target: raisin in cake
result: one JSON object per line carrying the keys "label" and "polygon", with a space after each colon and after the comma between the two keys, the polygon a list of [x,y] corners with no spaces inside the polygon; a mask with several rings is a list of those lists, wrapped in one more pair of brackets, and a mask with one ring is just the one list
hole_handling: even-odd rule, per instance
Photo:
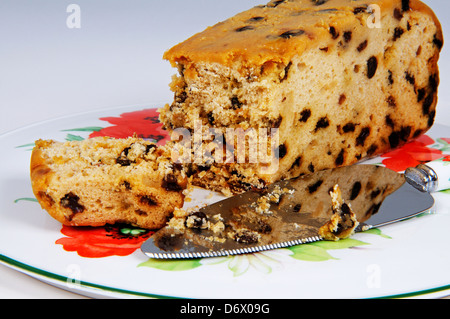
{"label": "raisin in cake", "polygon": [[170,151],[164,146],[160,146],[135,137],[120,139],[98,137],[82,141],[58,142],[47,140],[37,140],[31,159],[31,179],[33,191],[40,204],[53,217],[65,225],[78,226],[98,226],[117,223],[125,223],[148,229],[155,229],[163,227],[172,215],[175,208],[182,207],[184,199],[183,191],[186,187],[187,181],[184,172],[170,161]]}
{"label": "raisin in cake", "polygon": [[434,122],[439,78],[437,62],[444,41],[440,24],[432,10],[418,0],[279,0],[258,6],[208,28],[167,51],[164,56],[179,72],[170,85],[175,96],[173,102],[161,110],[160,118],[166,129],[185,128],[192,132],[196,123],[201,123],[202,127],[254,129],[265,128],[278,128],[279,138],[271,154],[279,159],[278,170],[267,175],[257,163],[214,163],[210,164],[190,163],[188,169],[194,184],[220,190],[241,191],[254,186],[261,187],[274,181],[324,169],[350,164],[397,147],[427,131]]}

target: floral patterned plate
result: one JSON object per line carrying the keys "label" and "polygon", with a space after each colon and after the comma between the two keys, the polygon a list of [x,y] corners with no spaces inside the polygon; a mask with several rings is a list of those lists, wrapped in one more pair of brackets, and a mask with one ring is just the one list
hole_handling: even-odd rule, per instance
{"label": "floral patterned plate", "polygon": [[[78,228],[62,226],[41,209],[33,195],[29,180],[29,161],[35,139],[78,140],[96,136],[126,137],[136,133],[141,137],[163,143],[169,138],[159,122],[156,108],[146,107],[139,109],[134,107],[105,110],[71,116],[33,125],[1,136],[2,164],[0,168],[0,262],[45,282],[78,293],[93,297],[220,298],[348,298],[440,297],[450,295],[450,235],[450,190],[435,194],[436,207],[427,214],[398,224],[372,230],[338,242],[319,242],[266,252],[239,256],[189,260],[151,260],[139,251],[141,243],[151,236],[153,232],[124,225],[91,228],[87,227]],[[425,135],[399,149],[369,161],[370,164],[383,165],[400,172],[409,166],[437,159],[450,163],[450,127],[436,125]],[[217,201],[222,196],[195,188],[186,207]]]}

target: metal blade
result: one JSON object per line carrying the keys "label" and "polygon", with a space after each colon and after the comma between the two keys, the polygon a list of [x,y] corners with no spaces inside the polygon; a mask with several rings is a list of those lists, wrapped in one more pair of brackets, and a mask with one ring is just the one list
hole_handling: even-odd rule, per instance
{"label": "metal blade", "polygon": [[198,246],[194,244],[175,250],[164,251],[155,245],[154,239],[151,238],[144,242],[141,248],[148,257],[158,259],[178,259],[199,258],[218,257],[243,254],[252,253],[289,247],[323,240],[318,236],[313,237],[298,239],[290,241],[258,246],[251,246],[232,249],[226,249],[212,250],[208,249],[203,246]]}
{"label": "metal blade", "polygon": [[406,182],[394,193],[386,198],[383,202],[378,213],[370,217],[365,223],[367,225],[373,228],[377,228],[412,218],[424,213],[431,209],[434,205],[434,199],[430,193],[421,192]]}
{"label": "metal blade", "polygon": [[295,179],[272,184],[265,192],[252,191],[229,198],[201,209],[192,216],[197,221],[188,227],[186,222],[179,227],[166,227],[158,231],[140,247],[149,258],[167,259],[178,258],[205,258],[250,253],[298,245],[323,240],[318,234],[319,228],[331,219],[332,213],[330,191],[337,183],[342,191],[343,200],[350,204],[361,225],[357,230],[366,230],[372,227],[378,227],[402,220],[410,218],[431,208],[435,202],[430,194],[418,191],[405,182],[404,176],[386,168],[370,165],[357,165],[322,171]]}

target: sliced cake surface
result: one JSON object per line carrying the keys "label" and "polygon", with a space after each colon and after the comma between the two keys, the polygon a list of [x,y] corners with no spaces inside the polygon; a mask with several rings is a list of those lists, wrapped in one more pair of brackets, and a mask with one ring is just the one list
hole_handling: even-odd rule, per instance
{"label": "sliced cake surface", "polygon": [[[173,131],[184,128],[193,134],[198,126],[203,133],[209,128],[222,129],[241,129],[248,132],[262,128],[277,130],[277,145],[270,146],[277,162],[276,171],[263,169],[268,165],[256,161],[243,163],[190,161],[186,164],[195,184],[218,190],[237,192],[256,186],[261,187],[274,181],[337,166],[348,165],[397,147],[427,131],[434,123],[439,81],[438,61],[443,42],[441,26],[434,13],[422,2],[415,0],[377,0],[368,2],[361,0],[278,0],[248,10],[206,29],[167,51],[164,57],[180,71],[171,84],[174,95],[174,102],[162,108],[160,118],[166,129]],[[236,146],[233,138],[227,140],[224,134],[223,147]]]}
{"label": "sliced cake surface", "polygon": [[31,179],[33,191],[41,206],[53,217],[65,225],[78,226],[101,226],[107,224],[124,223],[148,229],[157,229],[163,227],[176,209],[182,207],[184,199],[183,191],[188,184],[184,172],[171,162],[171,153],[166,147],[157,145],[138,138],[117,139],[100,137],[82,141],[58,142],[47,140],[37,140],[31,159]]}

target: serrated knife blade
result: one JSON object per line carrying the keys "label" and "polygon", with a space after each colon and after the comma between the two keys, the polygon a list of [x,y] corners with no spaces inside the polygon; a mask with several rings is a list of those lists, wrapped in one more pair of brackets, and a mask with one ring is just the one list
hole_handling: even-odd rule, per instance
{"label": "serrated knife blade", "polygon": [[404,175],[383,167],[371,165],[356,165],[322,171],[297,178],[272,184],[264,191],[250,191],[218,202],[200,209],[191,215],[198,221],[207,222],[208,228],[201,224],[188,226],[185,220],[180,227],[165,227],[157,232],[141,246],[142,252],[151,258],[160,259],[201,258],[253,253],[304,244],[324,240],[318,233],[319,228],[329,221],[333,213],[330,190],[338,184],[345,202],[350,204],[360,224],[356,230],[357,232],[386,225],[414,217],[431,209],[435,203],[430,193],[422,192],[405,182]]}

